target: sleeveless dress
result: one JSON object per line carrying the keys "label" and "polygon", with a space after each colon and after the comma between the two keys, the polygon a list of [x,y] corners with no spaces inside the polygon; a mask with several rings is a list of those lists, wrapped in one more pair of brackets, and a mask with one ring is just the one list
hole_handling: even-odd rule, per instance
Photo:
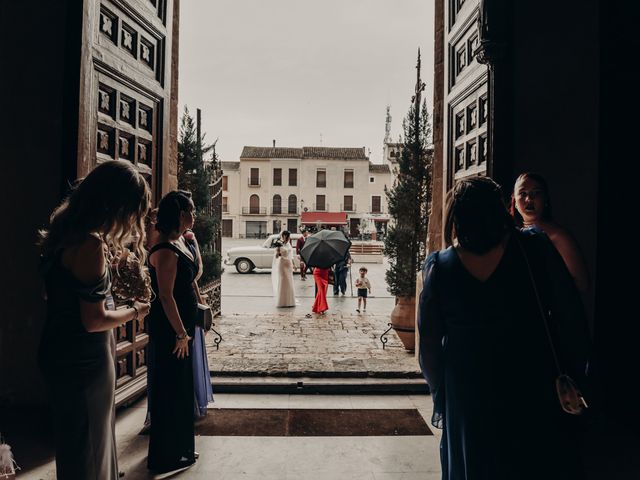
{"label": "sleeveless dress", "polygon": [[[151,400],[149,404],[151,417],[149,448],[147,465],[149,469],[159,473],[171,471],[181,467],[181,462],[191,463],[194,461],[194,386],[192,354],[193,356],[193,339],[189,343],[189,357],[178,359],[173,352],[176,334],[165,313],[160,300],[156,297],[152,302],[149,317],[149,331],[154,347],[154,373],[151,379]],[[155,245],[150,252],[150,256],[160,249],[171,249],[177,256],[177,269],[173,293],[182,322],[189,336],[193,338],[197,311],[197,298],[192,283],[198,272],[198,265],[190,258],[173,244],[166,242]],[[156,271],[150,264],[152,287],[155,292],[159,292]]]}
{"label": "sleeveless dress", "polygon": [[108,267],[103,277],[91,285],[81,284],[61,262],[62,251],[44,260],[41,266],[47,294],[47,316],[39,350],[38,361],[47,385],[53,410],[56,457],[57,479],[118,480],[118,470],[116,453],[114,396],[115,392],[115,342],[112,331],[96,332],[87,332],[81,321],[80,300],[94,303],[105,302],[107,309],[113,310],[115,306],[111,293],[111,275]]}
{"label": "sleeveless dress", "polygon": [[579,456],[575,422],[580,420],[562,412],[555,391],[556,370],[521,247],[525,248],[544,303],[553,312],[553,336],[564,367],[579,385],[583,379],[588,355],[588,332],[580,300],[572,280],[560,258],[547,240],[534,235],[514,232],[496,269],[486,281],[480,281],[468,272],[453,247],[434,253],[426,261],[423,273],[424,285],[419,301],[420,363],[431,390],[434,403],[433,425],[443,429],[441,448],[442,479],[447,480],[518,480],[531,479],[576,480],[584,478]]}

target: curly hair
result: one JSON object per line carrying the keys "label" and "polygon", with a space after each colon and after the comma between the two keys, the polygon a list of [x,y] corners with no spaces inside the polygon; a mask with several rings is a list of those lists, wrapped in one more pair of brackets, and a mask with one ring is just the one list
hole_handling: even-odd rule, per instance
{"label": "curly hair", "polygon": [[91,232],[100,233],[112,256],[119,257],[129,244],[143,265],[147,256],[144,248],[145,236],[145,219],[151,203],[151,193],[146,181],[131,163],[123,161],[110,161],[99,165],[84,178],[78,181],[67,197],[54,210],[50,217],[49,227],[40,230],[38,243],[44,256],[49,256],[63,249],[82,243]]}

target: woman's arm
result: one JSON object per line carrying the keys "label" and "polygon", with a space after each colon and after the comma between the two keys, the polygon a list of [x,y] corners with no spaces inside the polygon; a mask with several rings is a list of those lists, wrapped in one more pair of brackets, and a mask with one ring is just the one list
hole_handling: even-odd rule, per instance
{"label": "woman's arm", "polygon": [[151,261],[154,266],[156,273],[158,285],[158,297],[162,305],[164,311],[172,327],[178,336],[186,334],[186,330],[180,316],[175,299],[173,295],[173,290],[176,276],[178,259],[177,254],[168,249],[157,250],[153,255]]}
{"label": "woman's arm", "polygon": [[[112,311],[106,309],[104,298],[98,297],[94,300],[80,297],[80,311],[81,321],[85,329],[89,332],[97,332],[108,331],[136,318],[143,318],[149,313],[149,303],[134,302],[134,307]],[[93,236],[89,236],[75,251],[69,268],[76,279],[85,285],[93,285],[100,281],[105,275],[107,266],[104,254],[104,245],[101,240]]]}
{"label": "woman's arm", "polygon": [[577,287],[580,292],[586,292],[589,287],[589,276],[585,261],[576,242],[571,235],[571,234],[563,229],[559,229],[549,236],[555,247],[562,258],[567,268],[571,274]]}
{"label": "woman's arm", "polygon": [[443,368],[442,361],[444,329],[439,310],[437,297],[433,283],[433,272],[437,257],[433,255],[428,258],[423,274],[423,287],[419,297],[418,312],[419,348],[419,362],[423,373],[432,392],[436,392],[441,385]]}

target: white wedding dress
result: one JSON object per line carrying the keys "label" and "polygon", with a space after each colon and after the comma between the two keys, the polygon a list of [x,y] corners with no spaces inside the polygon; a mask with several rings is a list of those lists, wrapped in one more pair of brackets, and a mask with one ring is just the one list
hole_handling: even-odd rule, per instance
{"label": "white wedding dress", "polygon": [[280,247],[280,256],[276,256],[277,250],[274,253],[274,258],[272,264],[272,269],[271,273],[275,303],[277,307],[294,307],[296,302],[295,298],[293,272],[292,246],[287,242],[284,246]]}

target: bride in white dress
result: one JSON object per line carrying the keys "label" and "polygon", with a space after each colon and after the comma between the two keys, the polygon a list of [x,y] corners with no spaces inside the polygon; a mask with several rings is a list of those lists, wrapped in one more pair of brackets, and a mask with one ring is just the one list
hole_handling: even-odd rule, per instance
{"label": "bride in white dress", "polygon": [[296,302],[294,290],[292,248],[290,242],[290,233],[287,231],[283,231],[279,239],[283,246],[277,247],[273,258],[271,275],[272,279],[275,303],[277,307],[294,307]]}

